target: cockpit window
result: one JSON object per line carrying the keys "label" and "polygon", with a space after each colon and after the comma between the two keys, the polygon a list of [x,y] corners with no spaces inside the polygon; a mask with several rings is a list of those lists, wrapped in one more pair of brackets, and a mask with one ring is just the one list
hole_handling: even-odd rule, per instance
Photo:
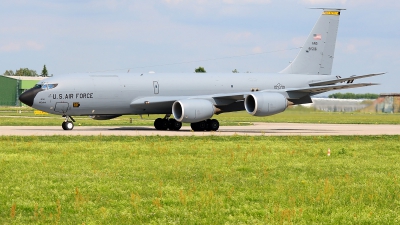
{"label": "cockpit window", "polygon": [[42,85],[41,84],[37,84],[33,87],[38,88],[42,88]]}
{"label": "cockpit window", "polygon": [[55,88],[58,84],[45,84],[41,85],[41,88],[47,90]]}

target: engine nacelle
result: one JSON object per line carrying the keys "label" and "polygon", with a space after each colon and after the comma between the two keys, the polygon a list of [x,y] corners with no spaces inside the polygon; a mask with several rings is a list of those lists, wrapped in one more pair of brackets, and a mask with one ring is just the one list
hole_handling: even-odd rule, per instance
{"label": "engine nacelle", "polygon": [[173,103],[172,109],[172,113],[175,119],[179,122],[184,122],[193,123],[205,120],[211,118],[214,114],[216,110],[213,104],[209,101],[202,99],[183,99],[185,100],[180,100]]}
{"label": "engine nacelle", "polygon": [[109,120],[120,116],[122,115],[92,115],[89,117],[95,120]]}
{"label": "engine nacelle", "polygon": [[257,92],[249,95],[245,98],[245,103],[244,101],[246,111],[250,114],[254,116],[267,116],[276,114],[282,112],[287,108],[288,104],[287,98],[278,93],[262,92]]}

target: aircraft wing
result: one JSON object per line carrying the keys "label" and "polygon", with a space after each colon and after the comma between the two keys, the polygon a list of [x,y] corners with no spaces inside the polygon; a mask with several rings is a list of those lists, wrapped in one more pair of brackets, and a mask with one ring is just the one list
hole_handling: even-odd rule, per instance
{"label": "aircraft wing", "polygon": [[360,76],[355,75],[348,77],[345,78],[337,77],[337,79],[328,80],[324,80],[315,82],[308,84],[312,87],[317,86],[328,85],[332,85],[338,83],[342,83],[346,82],[349,83],[353,83],[354,80],[369,77],[376,76],[386,74],[384,73],[377,73],[373,74],[359,75]]}
{"label": "aircraft wing", "polygon": [[[154,96],[140,97],[135,99],[130,103],[130,107],[134,108],[153,109],[170,109],[173,103],[180,100],[187,99],[204,99],[208,100],[214,104],[218,106],[230,105],[235,102],[243,101],[246,97],[246,96],[254,92],[239,92],[235,93],[224,93],[208,95],[186,96]],[[298,96],[299,93],[301,98],[302,96],[310,94],[316,94],[325,92],[329,91],[345,89],[359,87],[379,85],[375,83],[358,83],[354,84],[352,83],[355,79],[359,79],[369,77],[386,74],[384,73],[375,73],[373,74],[369,74],[357,76],[352,76],[345,78],[340,78],[329,80],[317,81],[309,84],[309,87],[299,88],[293,88],[279,91],[282,92],[286,92],[290,96]],[[263,91],[269,91],[268,89]],[[274,89],[273,92],[277,92]]]}
{"label": "aircraft wing", "polygon": [[330,85],[319,86],[315,87],[311,87],[296,89],[288,89],[285,91],[290,92],[299,92],[316,94],[329,91],[336,90],[346,89],[351,88],[369,86],[376,85],[380,85],[376,83],[364,83],[350,84],[352,83],[348,84]]}
{"label": "aircraft wing", "polygon": [[[156,96],[142,97],[135,99],[131,102],[130,106],[134,108],[150,108],[157,107],[166,108],[170,108],[175,101],[186,99],[204,99],[208,100],[216,105],[228,105],[234,102],[244,100],[246,96],[254,92],[240,92],[236,93],[229,93],[209,95],[187,96]],[[287,89],[283,92],[287,92],[288,94],[293,93],[316,94],[334,90],[338,90],[359,87],[378,85],[380,84],[375,83],[359,83],[355,84],[349,83],[344,84],[330,85],[315,86],[302,88],[297,88]]]}

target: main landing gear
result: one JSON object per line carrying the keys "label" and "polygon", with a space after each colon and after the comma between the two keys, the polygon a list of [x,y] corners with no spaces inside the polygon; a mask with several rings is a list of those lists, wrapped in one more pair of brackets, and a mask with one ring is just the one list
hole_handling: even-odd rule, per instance
{"label": "main landing gear", "polygon": [[[182,123],[177,121],[174,119],[169,119],[170,115],[167,115],[163,118],[157,118],[154,122],[154,127],[158,130],[169,130],[178,131],[182,127]],[[219,128],[219,124],[218,120],[214,119],[209,119],[207,120],[206,120],[194,123],[191,123],[191,127],[193,131],[217,131]]]}
{"label": "main landing gear", "polygon": [[207,120],[194,123],[191,123],[191,127],[193,131],[217,131],[219,128],[219,124],[218,120],[214,119],[207,119]]}
{"label": "main landing gear", "polygon": [[177,131],[181,129],[182,123],[175,120],[176,119],[171,119],[168,117],[172,116],[170,114],[166,114],[164,118],[157,118],[154,122],[154,127],[158,130],[172,130]]}
{"label": "main landing gear", "polygon": [[154,127],[158,130],[173,130],[177,131],[181,128],[182,124],[182,123],[177,121],[174,119],[170,119],[166,118],[162,119],[161,118],[157,118],[154,122]]}
{"label": "main landing gear", "polygon": [[[62,124],[62,128],[65,130],[72,130],[74,127],[73,121],[74,123],[76,121],[70,116],[65,115],[62,117],[65,117],[65,121]],[[70,118],[72,121],[69,121]]]}

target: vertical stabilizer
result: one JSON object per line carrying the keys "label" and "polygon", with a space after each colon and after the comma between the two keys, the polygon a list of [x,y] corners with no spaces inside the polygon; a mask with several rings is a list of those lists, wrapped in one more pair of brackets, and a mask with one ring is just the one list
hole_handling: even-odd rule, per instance
{"label": "vertical stabilizer", "polygon": [[334,55],[335,47],[340,15],[341,9],[322,8],[323,10],[322,14],[309,35],[304,45],[294,60],[283,70],[279,73],[292,74],[303,74],[326,75],[330,75],[331,73]]}

